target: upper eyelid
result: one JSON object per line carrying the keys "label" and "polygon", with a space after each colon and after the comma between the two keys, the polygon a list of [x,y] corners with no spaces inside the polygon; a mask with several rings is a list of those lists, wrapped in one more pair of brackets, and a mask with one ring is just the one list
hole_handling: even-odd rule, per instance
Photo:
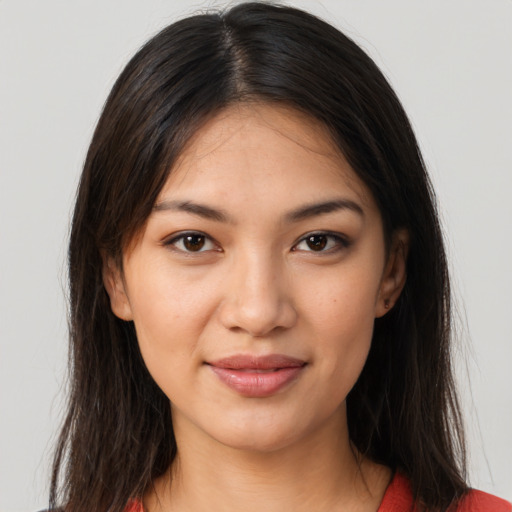
{"label": "upper eyelid", "polygon": [[302,235],[294,242],[293,246],[295,246],[301,242],[306,240],[308,237],[315,236],[322,236],[331,237],[339,240],[343,242],[348,244],[350,242],[349,237],[342,233],[329,231],[323,231],[317,230],[319,231],[311,231],[306,233]]}
{"label": "upper eyelid", "polygon": [[[296,247],[300,243],[304,241],[311,236],[324,236],[331,237],[336,239],[345,245],[350,245],[350,238],[342,233],[329,231],[314,230],[303,234],[293,242],[292,249]],[[196,235],[203,236],[219,247],[221,246],[216,239],[210,235],[200,230],[183,230],[171,234],[162,239],[162,245],[170,245],[183,238],[188,235]]]}
{"label": "upper eyelid", "polygon": [[[220,244],[216,240],[215,238],[208,234],[204,232],[196,230],[182,230],[169,235],[162,239],[161,244],[164,246],[170,246],[174,244],[188,235],[197,235],[205,237],[209,241],[214,245],[220,248]],[[182,252],[189,252],[193,255],[192,251],[184,251]],[[204,251],[197,251],[197,253],[202,252],[206,252]]]}
{"label": "upper eyelid", "polygon": [[182,230],[168,235],[162,239],[162,244],[169,244],[184,237],[188,235],[196,235],[203,236],[206,238],[215,242],[214,238],[206,233],[198,230]]}

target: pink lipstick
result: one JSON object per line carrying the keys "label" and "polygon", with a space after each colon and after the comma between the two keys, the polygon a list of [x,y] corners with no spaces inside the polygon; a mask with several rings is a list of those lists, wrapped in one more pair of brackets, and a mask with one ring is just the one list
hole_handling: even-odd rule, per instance
{"label": "pink lipstick", "polygon": [[207,363],[218,378],[229,387],[240,394],[247,397],[267,397],[276,393],[290,383],[296,380],[306,365],[305,361],[279,354],[275,354],[264,356],[241,355],[232,356]]}

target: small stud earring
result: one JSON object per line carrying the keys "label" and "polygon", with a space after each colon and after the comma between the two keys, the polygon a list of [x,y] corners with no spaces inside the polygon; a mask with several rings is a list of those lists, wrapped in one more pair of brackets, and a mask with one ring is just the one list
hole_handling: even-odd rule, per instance
{"label": "small stud earring", "polygon": [[389,309],[390,307],[390,303],[389,299],[385,299],[384,304],[385,309]]}

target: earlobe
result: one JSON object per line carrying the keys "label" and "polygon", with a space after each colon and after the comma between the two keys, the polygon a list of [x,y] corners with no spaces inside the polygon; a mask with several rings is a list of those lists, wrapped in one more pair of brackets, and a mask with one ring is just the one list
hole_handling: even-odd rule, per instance
{"label": "earlobe", "polygon": [[393,235],[388,259],[384,271],[377,300],[375,317],[381,317],[391,310],[397,301],[402,291],[406,281],[407,273],[407,260],[409,245],[409,232],[405,229],[398,229]]}
{"label": "earlobe", "polygon": [[110,299],[111,308],[113,313],[119,318],[126,321],[130,321],[133,320],[131,308],[122,274],[122,273],[117,264],[109,257],[103,257],[103,267],[102,271],[103,277],[103,282]]}

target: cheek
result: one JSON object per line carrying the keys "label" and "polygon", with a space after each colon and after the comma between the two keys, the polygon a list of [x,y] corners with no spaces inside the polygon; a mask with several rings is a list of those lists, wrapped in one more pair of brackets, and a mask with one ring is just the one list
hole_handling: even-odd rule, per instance
{"label": "cheek", "polygon": [[314,300],[314,296],[310,298],[309,311],[310,326],[316,333],[316,350],[318,354],[318,364],[322,364],[323,372],[328,376],[337,392],[338,398],[344,399],[356,381],[365,363],[370,348],[373,332],[376,302],[379,286],[379,274],[369,271],[367,266],[365,272],[349,272],[332,280],[323,287],[329,292],[315,295],[322,300]]}
{"label": "cheek", "polygon": [[192,280],[180,278],[179,274],[154,265],[150,273],[146,268],[142,279],[130,279],[133,285],[129,291],[130,302],[140,350],[146,365],[153,378],[166,394],[171,398],[175,385],[175,381],[179,376],[181,383],[187,374],[187,370],[200,363],[199,342],[202,330],[214,306],[214,297]]}
{"label": "cheek", "polygon": [[329,331],[330,337],[338,335],[342,339],[358,333],[366,337],[372,331],[380,283],[380,267],[374,269],[357,260],[354,265],[348,265],[329,273],[315,275],[310,281],[315,283],[315,289],[307,288],[308,293],[304,295],[305,309],[309,311],[310,318],[317,323],[318,327]]}
{"label": "cheek", "polygon": [[166,343],[170,339],[179,340],[184,338],[178,334],[199,329],[209,311],[214,307],[211,288],[200,273],[178,271],[170,265],[164,255],[148,262],[143,260],[138,264],[134,264],[128,281],[131,285],[128,291],[134,319],[137,330],[141,337],[155,343],[161,342]]}

